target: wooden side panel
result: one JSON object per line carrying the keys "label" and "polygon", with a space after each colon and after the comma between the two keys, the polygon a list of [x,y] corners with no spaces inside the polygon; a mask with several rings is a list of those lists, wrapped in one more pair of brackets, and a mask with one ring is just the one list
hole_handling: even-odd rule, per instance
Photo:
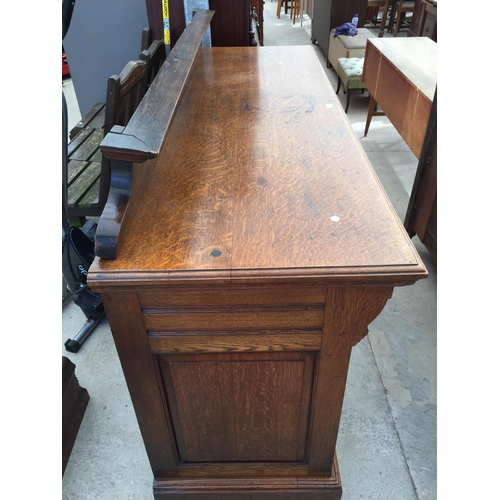
{"label": "wooden side panel", "polygon": [[254,353],[231,355],[202,355],[158,356],[168,406],[172,420],[181,462],[299,462],[305,459],[308,422],[310,407],[314,362],[312,353]]}
{"label": "wooden side panel", "polygon": [[150,344],[152,352],[159,354],[164,353],[182,354],[211,353],[264,352],[287,351],[319,351],[321,347],[321,332],[304,333],[271,331],[267,333],[253,332],[251,334],[237,335],[230,334],[226,335],[222,334],[187,335],[183,333],[179,335],[161,335],[150,337]]}
{"label": "wooden side panel", "polygon": [[415,152],[411,144],[411,132],[413,113],[416,106],[418,94],[416,90],[409,84],[404,76],[386,59],[382,58],[380,67],[379,78],[375,99],[380,106],[389,118],[396,129],[403,137],[407,138],[408,144],[417,157],[420,155],[421,143],[419,150]]}
{"label": "wooden side panel", "polygon": [[303,362],[293,361],[260,362],[256,361],[244,363],[232,363],[233,373],[235,411],[238,448],[237,460],[246,461],[261,461],[265,456],[268,461],[276,460],[289,461],[298,460],[297,453],[297,440],[299,428],[299,414],[301,390],[301,383],[303,376]]}
{"label": "wooden side panel", "polygon": [[368,38],[367,42],[365,54],[365,60],[363,66],[363,71],[362,80],[368,90],[375,98],[379,71],[380,69],[380,63],[381,55]]}
{"label": "wooden side panel", "polygon": [[228,329],[246,329],[305,328],[321,328],[324,316],[324,310],[307,310],[304,306],[302,310],[288,311],[281,311],[263,310],[253,312],[232,310],[227,312],[203,311],[194,311],[190,313],[179,311],[165,311],[159,312],[147,311],[144,315],[144,321],[147,329],[172,329],[205,330]]}
{"label": "wooden side panel", "polygon": [[404,125],[405,128],[404,132],[408,137],[408,145],[419,159],[420,158],[427,128],[432,106],[432,102],[427,99],[422,93],[418,93],[418,90],[413,89],[413,91],[417,96],[414,109],[412,114],[406,118]]}
{"label": "wooden side panel", "polygon": [[324,305],[326,294],[326,287],[307,287],[287,288],[285,294],[282,288],[251,287],[239,288],[218,287],[214,286],[206,289],[182,289],[174,288],[150,292],[146,291],[138,293],[142,307],[164,307],[167,303],[169,307],[210,305],[215,306],[253,305],[319,304]]}
{"label": "wooden side panel", "polygon": [[325,475],[330,474],[332,465],[339,426],[351,351],[352,347],[368,333],[368,326],[382,310],[386,302],[392,296],[392,288],[388,287],[332,288],[328,290],[322,348],[319,358],[315,395],[309,463],[310,474]]}
{"label": "wooden side panel", "polygon": [[[364,65],[363,81],[367,89],[372,95],[396,129],[402,136],[414,154],[419,158],[424,140],[426,129],[430,114],[432,103],[426,96],[423,89],[419,87],[418,83],[414,83],[403,73],[407,68],[403,59],[399,70],[386,56],[382,57],[380,51],[368,39]],[[393,55],[389,50],[388,54]]]}
{"label": "wooden side panel", "polygon": [[169,430],[170,426],[165,414],[163,402],[154,364],[152,357],[137,295],[133,293],[118,293],[113,295],[102,294],[103,301],[121,364],[134,407],[141,432],[153,473],[155,477],[167,477],[178,476],[175,448]]}
{"label": "wooden side panel", "polygon": [[[232,369],[230,363],[203,362],[199,363],[193,362],[174,363],[169,363],[173,390],[175,394],[175,401],[179,418],[177,423],[173,417],[181,461],[203,461],[230,460],[236,457],[235,421],[232,388]],[[166,362],[162,359],[161,366]]]}

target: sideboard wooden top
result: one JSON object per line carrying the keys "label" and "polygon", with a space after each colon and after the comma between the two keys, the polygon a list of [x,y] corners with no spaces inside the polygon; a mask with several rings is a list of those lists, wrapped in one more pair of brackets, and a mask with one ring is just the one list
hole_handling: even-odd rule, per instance
{"label": "sideboard wooden top", "polygon": [[144,190],[128,235],[115,260],[96,259],[90,268],[89,283],[96,288],[116,282],[188,282],[210,279],[226,282],[235,280],[336,278],[364,282],[372,278],[397,284],[408,284],[426,276],[427,272],[387,197],[311,46],[245,48],[202,48],[181,103]]}
{"label": "sideboard wooden top", "polygon": [[395,68],[399,71],[431,102],[433,100],[437,82],[437,43],[427,37],[398,37],[396,38],[389,37],[385,38],[379,38],[369,39],[368,42],[373,44]]}

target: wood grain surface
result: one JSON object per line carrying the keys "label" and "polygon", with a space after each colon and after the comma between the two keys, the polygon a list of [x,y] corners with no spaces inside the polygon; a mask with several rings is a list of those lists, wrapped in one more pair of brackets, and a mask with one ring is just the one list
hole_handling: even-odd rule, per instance
{"label": "wood grain surface", "polygon": [[[417,158],[420,158],[423,143],[428,123],[437,82],[437,44],[427,37],[415,37],[411,38],[379,38],[369,39],[367,43],[362,79],[371,96],[390,120]],[[366,124],[369,126],[369,116]]]}
{"label": "wood grain surface", "polygon": [[313,376],[313,355],[309,353],[268,353],[231,356],[225,355],[159,356],[159,366],[172,419],[181,462],[223,462],[228,461],[271,462],[304,461]]}
{"label": "wood grain surface", "polygon": [[95,260],[89,278],[97,287],[101,277],[135,279],[135,273],[144,280],[145,273],[178,280],[200,278],[205,273],[218,274],[221,279],[247,278],[270,271],[282,276],[298,270],[302,273],[334,275],[339,272],[353,276],[367,273],[410,275],[409,282],[425,275],[424,268],[347,119],[344,112],[311,47],[224,48],[201,49],[193,73],[155,166],[147,182],[126,240],[116,261]]}
{"label": "wood grain surface", "polygon": [[[156,499],[203,500],[340,500],[342,488],[334,454],[351,351],[390,297],[394,286],[411,284],[428,274],[356,137],[312,47],[220,48],[200,49],[193,71],[157,158],[149,162],[131,202],[134,209],[127,223],[128,233],[115,260],[95,259],[87,279],[92,289],[102,292],[108,317],[155,478],[153,490]],[[149,91],[158,103],[170,90],[154,84]],[[156,139],[166,131],[155,130]]]}
{"label": "wood grain surface", "polygon": [[292,474],[288,476],[272,478],[265,474],[247,478],[243,477],[196,478],[168,479],[155,479],[153,489],[155,500],[272,500],[340,500],[342,495],[342,487],[337,460],[335,455],[332,469],[329,475],[320,477],[310,476],[296,476]]}

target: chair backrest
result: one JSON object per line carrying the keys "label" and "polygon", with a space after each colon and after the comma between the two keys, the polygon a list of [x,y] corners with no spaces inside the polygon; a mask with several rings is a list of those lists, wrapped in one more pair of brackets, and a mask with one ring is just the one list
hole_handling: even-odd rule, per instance
{"label": "chair backrest", "polygon": [[104,136],[108,133],[114,125],[126,126],[145,94],[147,89],[147,72],[148,66],[146,62],[141,60],[131,61],[124,67],[119,76],[115,75],[111,76],[108,80],[106,104],[106,112],[104,124]]}
{"label": "chair backrest", "polygon": [[166,58],[166,54],[165,45],[162,40],[155,40],[148,48],[142,51],[139,57],[142,61],[146,62],[147,66],[147,87],[149,88],[160,69]]}
{"label": "chair backrest", "polygon": [[148,49],[151,44],[151,38],[152,36],[151,31],[149,28],[145,28],[142,32],[141,41],[141,51],[146,50]]}

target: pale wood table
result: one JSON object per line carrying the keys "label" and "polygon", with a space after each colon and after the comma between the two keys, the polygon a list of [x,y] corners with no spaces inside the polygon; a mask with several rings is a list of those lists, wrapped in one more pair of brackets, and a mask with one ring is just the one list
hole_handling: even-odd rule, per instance
{"label": "pale wood table", "polygon": [[[128,163],[133,176],[144,172],[130,194],[136,200],[125,236],[118,240],[116,260],[97,258],[89,270],[88,284],[102,296],[154,476],[153,490],[156,500],[245,500],[339,500],[342,492],[335,450],[351,350],[368,332],[367,328],[391,296],[394,286],[410,285],[428,274],[356,137],[312,47],[240,47],[199,49],[190,59],[195,61],[172,120],[159,119],[175,97],[168,76],[171,67],[191,50],[183,43],[178,52],[175,47],[131,123],[106,141],[106,154],[119,158],[116,169]],[[151,147],[159,128],[167,131],[158,150]]]}
{"label": "pale wood table", "polygon": [[[426,37],[410,37],[406,38],[394,38],[368,39],[366,48],[362,79],[370,95],[370,100],[365,131],[366,137],[373,116],[386,115],[416,156],[420,157],[437,83],[437,43]],[[383,111],[375,111],[378,105]]]}

